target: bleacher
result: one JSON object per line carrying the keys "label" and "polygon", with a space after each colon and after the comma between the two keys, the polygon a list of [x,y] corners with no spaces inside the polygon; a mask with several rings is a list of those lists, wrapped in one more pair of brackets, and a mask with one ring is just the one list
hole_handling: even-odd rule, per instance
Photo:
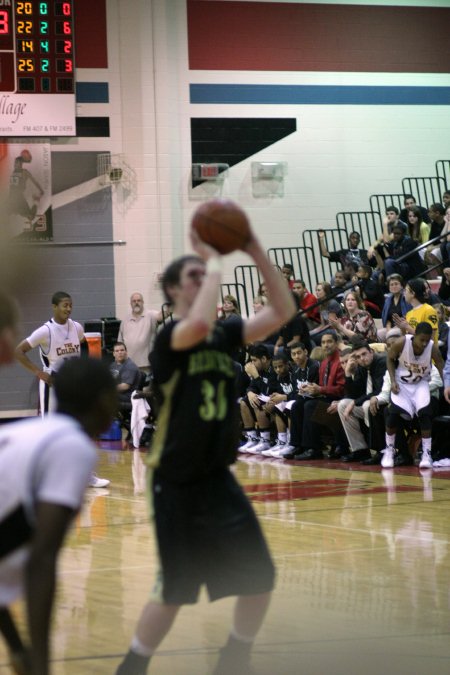
{"label": "bleacher", "polygon": [[[443,192],[450,187],[450,160],[436,160],[435,167],[436,175],[423,177],[406,177],[402,179],[402,192],[369,195],[369,210],[341,212],[336,213],[336,228],[319,228],[326,233],[325,243],[328,252],[347,248],[349,234],[355,230],[361,234],[361,247],[367,249],[382,233],[382,222],[387,206],[394,205],[401,211],[405,194],[412,194],[416,197],[417,203],[427,207],[431,204],[441,202]],[[318,230],[307,229],[302,232],[302,244],[298,246],[270,248],[267,252],[270,260],[280,268],[286,263],[292,264],[294,271],[294,278],[299,278],[304,280],[309,290],[313,291],[318,282],[330,279],[337,268],[337,264],[330,262],[328,258],[321,255],[318,244]],[[253,265],[239,265],[234,270],[234,282],[221,285],[221,298],[228,294],[234,295],[238,300],[242,314],[248,316],[252,310],[252,301],[257,293],[262,280],[257,267]]]}

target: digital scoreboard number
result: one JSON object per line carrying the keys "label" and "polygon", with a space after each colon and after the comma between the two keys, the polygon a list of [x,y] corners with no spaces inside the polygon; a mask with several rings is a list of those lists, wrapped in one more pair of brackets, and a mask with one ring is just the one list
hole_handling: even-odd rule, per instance
{"label": "digital scoreboard number", "polygon": [[52,0],[40,1],[0,0],[0,136],[74,136],[76,132],[75,119],[75,80],[73,7],[75,0],[58,1]]}

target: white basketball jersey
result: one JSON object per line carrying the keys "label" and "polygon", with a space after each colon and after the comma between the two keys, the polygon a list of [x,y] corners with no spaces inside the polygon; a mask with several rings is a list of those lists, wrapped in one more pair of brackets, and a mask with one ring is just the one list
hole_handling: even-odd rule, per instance
{"label": "white basketball jersey", "polygon": [[414,354],[412,342],[413,340],[413,335],[406,335],[403,349],[399,357],[399,362],[396,374],[396,379],[398,383],[415,384],[423,380],[429,381],[431,372],[433,340],[431,340],[425,348],[422,354],[418,355]]}
{"label": "white basketball jersey", "polygon": [[42,346],[40,347],[41,359],[46,370],[56,372],[67,359],[80,356],[80,340],[77,325],[74,321],[69,318],[65,324],[59,324],[51,319],[45,325],[49,332],[48,347],[46,352]]}

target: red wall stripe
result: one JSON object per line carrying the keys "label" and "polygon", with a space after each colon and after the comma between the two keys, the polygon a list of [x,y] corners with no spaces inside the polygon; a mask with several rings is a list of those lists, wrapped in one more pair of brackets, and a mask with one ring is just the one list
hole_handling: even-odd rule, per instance
{"label": "red wall stripe", "polygon": [[299,4],[204,0],[188,0],[189,68],[195,70],[249,70],[393,72],[423,72],[450,73],[450,42],[448,32],[450,24],[450,8]]}
{"label": "red wall stripe", "polygon": [[75,0],[74,6],[75,42],[76,47],[75,62],[77,68],[108,68],[107,46],[106,0]]}

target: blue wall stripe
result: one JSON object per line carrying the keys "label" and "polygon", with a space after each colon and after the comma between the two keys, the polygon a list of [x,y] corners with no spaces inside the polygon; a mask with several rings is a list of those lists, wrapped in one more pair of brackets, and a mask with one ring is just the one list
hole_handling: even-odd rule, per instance
{"label": "blue wall stripe", "polygon": [[107,82],[76,82],[76,103],[109,103],[109,87]]}
{"label": "blue wall stripe", "polygon": [[313,104],[352,105],[450,105],[450,87],[390,86],[351,86],[317,85],[257,85],[225,84],[190,84],[190,102],[204,104]]}

